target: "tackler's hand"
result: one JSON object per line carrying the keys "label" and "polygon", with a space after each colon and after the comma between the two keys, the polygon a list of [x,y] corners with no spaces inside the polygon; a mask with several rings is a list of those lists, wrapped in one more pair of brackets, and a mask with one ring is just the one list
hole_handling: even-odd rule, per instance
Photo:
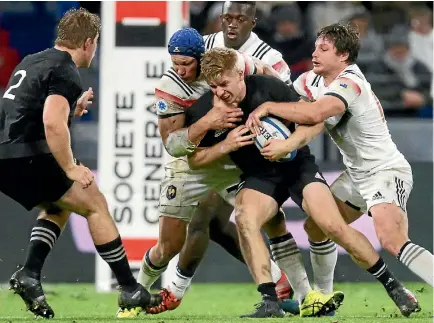
{"label": "tackler's hand", "polygon": [[211,129],[216,130],[221,130],[225,129],[234,128],[238,125],[235,124],[242,121],[242,117],[243,113],[241,109],[235,106],[230,106],[221,101],[218,101],[214,103],[213,108],[208,112],[206,116],[211,126]]}
{"label": "tackler's hand", "polygon": [[269,113],[267,101],[259,106],[251,113],[250,114],[247,120],[246,125],[250,130],[251,132],[257,134],[257,135],[261,134],[259,129],[262,125],[261,118],[268,115]]}

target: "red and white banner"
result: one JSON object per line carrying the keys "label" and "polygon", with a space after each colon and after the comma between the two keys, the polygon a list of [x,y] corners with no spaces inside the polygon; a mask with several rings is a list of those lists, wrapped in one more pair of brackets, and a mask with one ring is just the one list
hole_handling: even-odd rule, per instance
{"label": "red and white banner", "polygon": [[[188,21],[186,2],[147,1],[149,2],[118,1],[116,2],[102,2],[102,24],[100,70],[100,98],[98,168],[100,189],[107,199],[110,211],[120,232],[132,270],[140,269],[140,262],[146,250],[156,243],[158,235],[158,204],[161,180],[164,174],[165,151],[158,130],[158,120],[154,110],[154,87],[170,64],[170,58],[167,52],[167,42],[171,35]],[[107,264],[97,256],[96,261],[96,286],[98,291],[110,291],[117,284]]]}

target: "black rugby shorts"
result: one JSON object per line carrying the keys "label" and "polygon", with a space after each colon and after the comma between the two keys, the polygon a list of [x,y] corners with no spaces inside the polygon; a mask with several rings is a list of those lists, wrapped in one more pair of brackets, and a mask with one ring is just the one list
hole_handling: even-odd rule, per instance
{"label": "black rugby shorts", "polygon": [[0,160],[0,191],[22,205],[25,209],[30,210],[43,203],[54,202],[58,200],[69,190],[73,183],[59,165],[52,154],[46,154],[29,157]]}
{"label": "black rugby shorts", "polygon": [[255,190],[271,197],[276,201],[279,207],[282,206],[285,201],[291,197],[294,202],[302,209],[303,195],[303,190],[309,183],[318,182],[328,185],[322,174],[319,170],[319,168],[315,162],[315,156],[308,154],[306,155],[302,155],[290,162],[285,163],[280,174],[274,174],[260,173],[252,175],[242,175],[240,183],[238,188],[238,192],[244,188]]}

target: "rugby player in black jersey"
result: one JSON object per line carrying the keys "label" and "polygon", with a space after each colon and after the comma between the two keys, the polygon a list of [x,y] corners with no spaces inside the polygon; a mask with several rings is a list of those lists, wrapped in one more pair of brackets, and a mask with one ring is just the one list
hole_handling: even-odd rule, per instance
{"label": "rugby player in black jersey", "polygon": [[[270,246],[275,261],[285,272],[299,299],[301,316],[315,316],[324,314],[337,308],[343,300],[342,292],[326,295],[311,290],[307,277],[303,275],[304,268],[294,268],[295,259],[291,255],[292,237],[280,220],[274,225],[272,220],[281,205],[291,196],[299,206],[316,214],[326,208],[335,213],[337,227],[347,226],[342,219],[325,182],[307,146],[300,149],[295,159],[288,164],[271,162],[263,158],[258,149],[252,145],[252,137],[245,126],[241,125],[233,130],[203,131],[199,120],[209,112],[213,106],[223,103],[227,105],[235,104],[243,110],[245,116],[264,101],[291,101],[298,100],[298,96],[283,82],[274,77],[255,75],[244,77],[235,67],[237,54],[233,49],[217,48],[205,53],[201,61],[202,72],[213,90],[203,96],[186,111],[186,125],[190,125],[189,130],[189,139],[195,144],[199,144],[199,148],[188,158],[191,169],[204,167],[209,164],[228,154],[242,171],[243,175],[236,199],[236,221],[244,257],[263,297],[262,305],[247,317],[260,317],[279,316],[277,300],[270,274],[270,257],[260,232],[261,228],[267,223],[267,234],[270,239]],[[315,310],[312,304],[318,302],[324,305]],[[320,197],[322,205],[317,202]],[[294,125],[289,126],[294,131]]]}
{"label": "rugby player in black jersey", "polygon": [[20,204],[29,211],[38,206],[41,212],[32,231],[27,258],[23,267],[14,273],[10,280],[11,289],[20,295],[30,311],[37,315],[47,318],[54,318],[54,312],[47,303],[40,281],[42,267],[46,258],[66,224],[72,211],[86,218],[93,241],[99,254],[109,265],[116,277],[122,289],[119,298],[119,307],[124,308],[147,307],[151,302],[151,296],[133,277],[120,236],[108,209],[106,200],[95,183],[93,175],[89,169],[75,160],[71,148],[69,125],[74,115],[79,116],[87,112],[86,108],[93,96],[91,89],[83,94],[78,67],[89,67],[95,53],[101,25],[99,17],[83,9],[67,11],[57,26],[57,36],[54,47],[26,57],[13,71],[4,94],[0,99],[0,191]]}

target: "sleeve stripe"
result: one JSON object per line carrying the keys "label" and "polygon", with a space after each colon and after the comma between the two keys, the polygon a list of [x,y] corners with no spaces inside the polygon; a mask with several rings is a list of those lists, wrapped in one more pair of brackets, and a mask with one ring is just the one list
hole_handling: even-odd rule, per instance
{"label": "sleeve stripe", "polygon": [[205,43],[206,50],[208,50],[212,48],[213,48],[214,43],[216,35],[218,34],[216,33],[209,35],[206,40]]}
{"label": "sleeve stripe", "polygon": [[191,106],[197,100],[184,100],[178,97],[163,91],[159,89],[155,89],[155,94],[157,98],[160,98],[176,104],[182,107],[187,108]]}
{"label": "sleeve stripe", "polygon": [[342,76],[346,74],[350,74],[354,75],[363,80],[365,79],[360,75],[354,71],[350,70],[346,70],[348,71],[344,71],[341,75]]}
{"label": "sleeve stripe", "polygon": [[217,35],[217,34],[216,32],[213,36],[211,44],[211,48],[213,48],[214,47],[215,39]]}
{"label": "sleeve stripe", "polygon": [[348,104],[345,98],[342,96],[336,93],[329,92],[324,94],[325,95],[333,96],[337,98],[343,102],[345,106],[345,110],[347,110],[348,106]]}
{"label": "sleeve stripe", "polygon": [[311,86],[315,86],[318,87],[319,79],[322,77],[318,75],[316,75],[311,84]]}
{"label": "sleeve stripe", "polygon": [[184,112],[177,112],[179,113],[175,113],[160,115],[159,113],[158,118],[161,119],[165,119],[175,116],[182,114],[184,114]]}
{"label": "sleeve stripe", "polygon": [[257,48],[252,55],[254,57],[258,58],[258,53],[261,49],[262,51],[262,48],[267,46],[267,44],[265,42],[261,42],[261,43]]}
{"label": "sleeve stripe", "polygon": [[183,81],[181,77],[177,74],[173,67],[167,71],[167,73],[171,74],[179,80],[186,88],[190,90],[190,91],[192,95],[195,91],[194,88],[190,86],[190,85]]}
{"label": "sleeve stripe", "polygon": [[205,41],[205,48],[208,49],[209,47],[210,40],[213,34],[209,35],[208,35]]}
{"label": "sleeve stripe", "polygon": [[271,50],[271,47],[267,45],[267,47],[264,52],[264,50],[261,50],[261,53],[258,54],[260,60],[262,60],[265,55]]}
{"label": "sleeve stripe", "polygon": [[346,82],[357,92],[357,96],[360,96],[361,92],[361,90],[358,84],[354,81],[348,78],[344,77],[340,77],[336,80],[342,80]]}
{"label": "sleeve stripe", "polygon": [[179,78],[175,72],[171,72],[171,70],[170,69],[167,73],[163,74],[164,76],[168,77],[174,81],[184,92],[187,96],[189,96],[193,94],[193,91],[180,79]]}

